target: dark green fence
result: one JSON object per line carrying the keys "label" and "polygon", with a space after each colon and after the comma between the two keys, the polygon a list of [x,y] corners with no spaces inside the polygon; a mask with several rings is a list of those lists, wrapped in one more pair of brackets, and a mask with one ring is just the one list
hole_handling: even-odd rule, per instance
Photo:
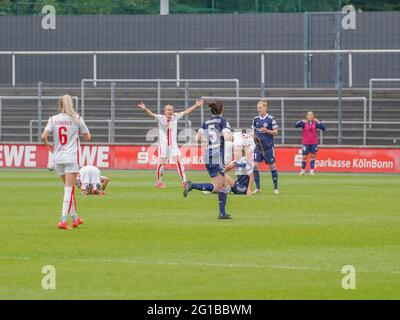
{"label": "dark green fence", "polygon": [[[396,11],[400,10],[400,1],[396,0],[287,0],[170,0],[170,13],[175,14],[184,13],[188,14],[215,13],[255,13],[278,12],[333,11],[340,11],[342,7],[347,4],[353,4],[358,10],[367,11]],[[64,15],[95,14],[158,14],[159,10],[160,0],[0,0],[0,15],[33,15],[41,14],[42,7],[45,5],[52,5],[56,8],[57,14]]]}

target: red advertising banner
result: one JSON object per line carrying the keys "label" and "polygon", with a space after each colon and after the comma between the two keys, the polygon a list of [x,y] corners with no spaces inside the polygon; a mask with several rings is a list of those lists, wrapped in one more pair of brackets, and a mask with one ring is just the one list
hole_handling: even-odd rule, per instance
{"label": "red advertising banner", "polygon": [[[316,167],[319,172],[396,173],[400,173],[400,149],[386,148],[336,148],[322,147],[317,154]],[[157,147],[151,146],[107,145],[84,145],[81,151],[81,165],[95,165],[102,169],[154,169],[157,162]],[[45,146],[30,144],[0,144],[0,168],[47,168],[49,160],[49,153]],[[276,154],[277,166],[280,171],[299,171],[301,164],[301,147],[276,147]],[[183,159],[182,161],[188,170],[204,170],[202,147],[181,147]],[[265,165],[260,169],[266,169]]]}

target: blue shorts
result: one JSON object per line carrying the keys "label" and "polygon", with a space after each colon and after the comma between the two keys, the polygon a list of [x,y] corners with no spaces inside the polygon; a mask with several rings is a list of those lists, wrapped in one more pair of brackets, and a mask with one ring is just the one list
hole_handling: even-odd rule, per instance
{"label": "blue shorts", "polygon": [[304,144],[302,147],[302,154],[304,155],[308,155],[309,153],[314,154],[316,154],[318,151],[318,145],[316,144]]}
{"label": "blue shorts", "polygon": [[254,155],[254,161],[258,163],[260,163],[264,160],[267,164],[270,164],[275,162],[275,153],[274,146],[271,147],[266,149],[264,149],[264,155],[260,152],[259,148],[255,148]]}
{"label": "blue shorts", "polygon": [[224,176],[225,174],[224,168],[222,165],[218,164],[205,164],[206,168],[211,178],[213,178],[219,175]]}
{"label": "blue shorts", "polygon": [[247,191],[248,187],[241,185],[238,184],[236,180],[234,185],[231,189],[232,192],[237,195],[243,195],[247,194]]}

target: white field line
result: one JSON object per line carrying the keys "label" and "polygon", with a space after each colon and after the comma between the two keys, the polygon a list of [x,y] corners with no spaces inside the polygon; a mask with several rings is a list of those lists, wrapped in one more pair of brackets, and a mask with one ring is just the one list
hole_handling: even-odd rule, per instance
{"label": "white field line", "polygon": [[[313,266],[278,265],[241,264],[214,263],[190,262],[157,261],[141,261],[129,259],[87,259],[81,258],[77,259],[73,258],[45,258],[49,261],[68,261],[82,263],[88,263],[117,264],[148,265],[173,266],[205,267],[231,268],[252,269],[262,269],[291,270],[314,271],[336,272],[340,272],[340,269],[332,268],[325,268]],[[377,273],[400,274],[400,270],[388,271],[390,270],[367,270],[363,269],[358,272]],[[29,257],[24,257],[0,256],[0,260],[17,260],[24,261],[33,260]],[[39,258],[37,259],[43,260],[43,258]]]}

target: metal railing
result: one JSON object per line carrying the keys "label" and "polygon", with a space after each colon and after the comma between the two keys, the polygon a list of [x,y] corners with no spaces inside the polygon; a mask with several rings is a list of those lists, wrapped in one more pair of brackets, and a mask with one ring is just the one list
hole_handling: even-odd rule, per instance
{"label": "metal railing", "polygon": [[400,86],[400,78],[371,78],[369,81],[369,126],[370,130],[372,128],[373,114],[373,83],[384,82],[398,82]]}
{"label": "metal railing", "polygon": [[[394,121],[378,121],[372,122],[368,120],[367,122],[368,124],[385,125],[400,125],[400,122]],[[366,122],[364,121],[342,121],[342,124],[350,124],[361,125],[366,126]],[[324,136],[324,132],[323,130],[319,130],[320,135],[320,139],[319,144],[323,145]],[[323,121],[324,124],[337,124],[340,122],[338,121],[333,121],[329,120],[327,121]],[[367,137],[366,134],[367,131],[363,131],[363,146],[365,146]]]}
{"label": "metal railing", "polygon": [[[81,79],[81,113],[84,117],[85,109],[85,83],[92,83],[95,85],[100,82],[107,83],[111,83],[111,97],[115,97],[116,83],[157,83],[157,113],[161,113],[161,83],[172,83],[178,81],[175,79],[97,79]],[[185,83],[184,91],[185,93],[185,107],[189,107],[189,83],[232,83],[236,86],[234,88],[236,97],[239,98],[240,94],[240,81],[237,79],[179,79],[179,83],[177,83],[178,88],[181,82]],[[239,101],[237,107],[240,108]],[[113,104],[113,99],[111,99],[111,100]]]}
{"label": "metal railing", "polygon": [[11,83],[14,88],[16,85],[16,56],[35,56],[58,55],[87,55],[92,56],[92,71],[93,79],[98,79],[98,68],[97,55],[150,55],[154,54],[167,55],[175,55],[176,65],[175,72],[178,85],[181,77],[181,55],[185,55],[200,54],[204,55],[223,54],[233,54],[231,55],[241,54],[260,55],[260,82],[261,88],[265,88],[265,60],[268,55],[280,54],[284,55],[291,54],[300,54],[306,56],[317,54],[348,54],[348,81],[350,89],[353,83],[353,54],[365,54],[388,53],[400,53],[400,49],[333,49],[331,50],[138,50],[134,51],[130,50],[117,50],[79,51],[0,51],[0,55],[7,55],[11,57]]}
{"label": "metal railing", "polygon": [[[41,91],[39,88],[38,92],[38,96],[0,96],[0,140],[1,142],[2,132],[2,122],[3,104],[3,100],[37,100],[37,107],[38,117],[37,121],[41,123],[43,109],[42,100],[57,100],[61,97],[57,96],[44,96],[39,92]],[[79,98],[76,96],[71,97],[75,100],[76,111],[77,110],[78,112],[79,108]],[[38,142],[40,139],[40,133],[38,129]]]}
{"label": "metal railing", "polygon": [[[342,101],[361,101],[363,104],[363,145],[366,145],[367,133],[367,97],[304,97],[268,97],[269,101],[281,101],[281,143],[285,145],[285,101],[338,101],[342,98]],[[224,101],[229,101],[236,100],[236,97],[227,97],[217,96],[213,97],[209,96],[203,96],[202,99],[216,99]],[[261,97],[240,97],[239,100],[244,101],[259,101]],[[240,109],[236,116],[240,119]],[[341,133],[338,129],[338,140]],[[202,120],[203,118],[203,106],[202,108]],[[338,123],[344,123],[342,120],[342,122],[338,121]],[[241,126],[237,126],[238,129]]]}
{"label": "metal railing", "polygon": [[[93,123],[104,123],[108,124],[104,127],[96,127],[96,129],[107,129],[108,133],[108,143],[110,144],[114,143],[115,135],[112,131],[112,128],[113,124],[111,119],[107,119],[95,120],[89,119],[84,122],[88,124]],[[157,124],[156,120],[144,119],[138,120],[130,119],[126,120],[116,119],[117,120],[113,120],[114,124],[119,123],[151,123],[155,125]],[[29,139],[30,143],[33,143],[33,125],[34,123],[38,123],[38,119],[31,119],[29,123]],[[187,120],[188,126],[188,130],[192,130],[192,122],[189,120]],[[38,126],[38,130],[43,130],[43,126],[41,127]]]}

